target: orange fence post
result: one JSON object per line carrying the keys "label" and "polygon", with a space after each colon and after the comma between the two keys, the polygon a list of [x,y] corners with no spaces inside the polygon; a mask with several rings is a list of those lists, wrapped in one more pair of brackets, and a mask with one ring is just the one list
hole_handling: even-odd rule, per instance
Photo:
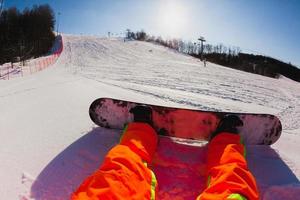
{"label": "orange fence post", "polygon": [[9,68],[11,67],[7,67],[7,71],[8,81],[9,79]]}

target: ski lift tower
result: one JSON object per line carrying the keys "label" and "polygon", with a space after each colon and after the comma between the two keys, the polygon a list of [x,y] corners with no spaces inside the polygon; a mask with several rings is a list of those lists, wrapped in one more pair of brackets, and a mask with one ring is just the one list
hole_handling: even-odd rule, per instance
{"label": "ski lift tower", "polygon": [[207,42],[206,41],[203,36],[199,36],[201,37],[198,39],[201,43],[201,50],[200,54],[201,52],[201,57],[200,57],[202,61],[203,59],[203,42]]}
{"label": "ski lift tower", "polygon": [[4,0],[0,0],[0,16],[1,16],[4,3]]}
{"label": "ski lift tower", "polygon": [[57,14],[57,37],[59,34],[59,17],[61,14],[59,11]]}

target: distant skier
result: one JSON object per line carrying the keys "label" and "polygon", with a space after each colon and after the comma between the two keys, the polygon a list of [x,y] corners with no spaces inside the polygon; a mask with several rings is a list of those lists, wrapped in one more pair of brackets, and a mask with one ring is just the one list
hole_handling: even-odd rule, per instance
{"label": "distant skier", "polygon": [[203,63],[204,63],[204,67],[206,67],[207,63],[206,62],[206,58],[204,58]]}
{"label": "distant skier", "polygon": [[[152,121],[152,112],[149,107],[139,106],[132,109],[134,116],[134,122],[129,124],[125,129],[119,144],[109,151],[99,169],[86,179],[72,195],[72,200],[94,200],[98,199],[113,200],[145,200],[143,199],[152,200],[156,199],[157,182],[154,173],[148,166],[151,162],[157,146],[158,140],[157,132],[151,127]],[[241,137],[238,133],[237,127],[243,125],[241,120],[236,116],[231,116],[226,117],[220,122],[216,131],[212,136],[208,146],[207,171],[207,188],[195,199],[200,200],[259,200],[259,195],[255,179],[249,170],[244,156],[245,152],[244,146],[241,142]]]}

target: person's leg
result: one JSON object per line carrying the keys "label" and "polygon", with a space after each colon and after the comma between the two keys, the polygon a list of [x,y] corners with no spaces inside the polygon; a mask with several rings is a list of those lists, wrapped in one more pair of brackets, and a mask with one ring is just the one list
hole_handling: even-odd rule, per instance
{"label": "person's leg", "polygon": [[225,199],[230,200],[259,200],[259,195],[255,179],[247,167],[247,163],[245,157],[245,148],[241,141],[241,137],[237,134],[233,134],[224,132],[217,135],[211,140],[208,146],[207,170],[208,178],[208,186],[196,200],[221,200]]}
{"label": "person's leg", "polygon": [[158,138],[156,133],[151,126],[145,123],[130,123],[122,136],[120,144],[111,149],[106,156],[103,163],[99,168],[99,169],[86,179],[72,195],[72,200],[95,200],[102,199],[109,200],[130,199],[135,200],[148,199],[150,200],[155,199],[155,190],[157,186],[156,179],[154,173],[147,167],[147,163],[150,163],[157,146]]}

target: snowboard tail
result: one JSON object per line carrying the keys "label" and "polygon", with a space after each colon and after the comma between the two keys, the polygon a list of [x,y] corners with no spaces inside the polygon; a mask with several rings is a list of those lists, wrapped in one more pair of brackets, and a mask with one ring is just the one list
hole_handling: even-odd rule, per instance
{"label": "snowboard tail", "polygon": [[159,135],[163,135],[180,138],[196,140],[204,140],[208,141],[211,135],[216,129],[220,121],[224,116],[229,114],[236,115],[242,120],[244,125],[238,128],[245,144],[262,145],[270,145],[276,142],[279,138],[281,134],[282,128],[281,122],[276,116],[268,114],[237,113],[225,112],[217,112],[178,108],[153,105],[127,101],[108,98],[98,98],[90,105],[89,112],[90,117],[93,122],[102,127],[122,130],[126,124],[133,121],[133,115],[130,111],[130,109],[138,105],[144,105],[149,106],[152,110],[152,115],[153,127]]}

